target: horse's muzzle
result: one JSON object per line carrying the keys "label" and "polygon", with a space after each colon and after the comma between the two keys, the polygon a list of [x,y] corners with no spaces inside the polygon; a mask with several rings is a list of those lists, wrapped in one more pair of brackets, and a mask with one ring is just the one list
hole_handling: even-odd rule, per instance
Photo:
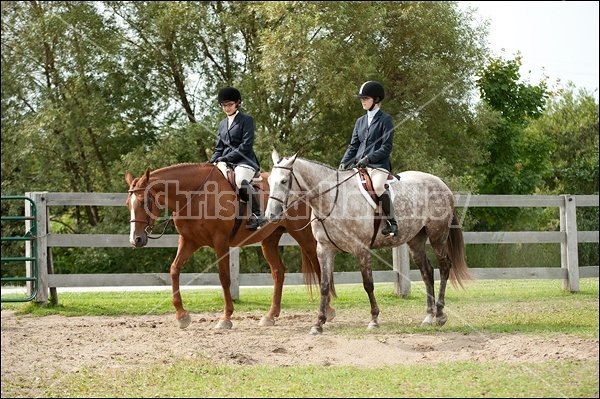
{"label": "horse's muzzle", "polygon": [[146,246],[148,242],[148,239],[146,235],[141,236],[137,235],[133,240],[130,240],[130,243],[137,248],[140,248]]}
{"label": "horse's muzzle", "polygon": [[267,213],[266,216],[267,221],[272,223],[276,223],[281,221],[283,218],[283,214],[281,213],[276,214],[274,213]]}

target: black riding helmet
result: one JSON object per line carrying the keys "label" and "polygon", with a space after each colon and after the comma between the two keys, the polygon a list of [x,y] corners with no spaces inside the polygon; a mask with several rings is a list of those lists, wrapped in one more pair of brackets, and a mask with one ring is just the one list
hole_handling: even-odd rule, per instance
{"label": "black riding helmet", "polygon": [[235,88],[230,86],[227,86],[219,90],[218,95],[218,103],[221,104],[225,102],[231,101],[235,102],[240,101],[242,100],[240,91],[239,90]]}
{"label": "black riding helmet", "polygon": [[359,92],[355,97],[362,98],[366,98],[370,97],[374,99],[374,104],[381,102],[384,98],[385,95],[383,86],[379,82],[375,81],[368,81],[363,83],[359,90]]}

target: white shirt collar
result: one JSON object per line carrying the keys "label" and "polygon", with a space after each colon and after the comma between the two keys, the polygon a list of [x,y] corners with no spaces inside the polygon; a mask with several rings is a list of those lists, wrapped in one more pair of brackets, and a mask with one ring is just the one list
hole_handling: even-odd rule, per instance
{"label": "white shirt collar", "polygon": [[228,128],[232,126],[231,125],[236,116],[239,112],[237,109],[235,113],[231,115],[227,115],[228,121]]}
{"label": "white shirt collar", "polygon": [[367,111],[368,119],[368,123],[370,124],[375,115],[380,109],[379,108],[369,111]]}

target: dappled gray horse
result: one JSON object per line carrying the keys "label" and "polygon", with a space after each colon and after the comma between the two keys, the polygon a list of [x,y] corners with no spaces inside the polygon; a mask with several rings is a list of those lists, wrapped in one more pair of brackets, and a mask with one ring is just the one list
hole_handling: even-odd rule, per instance
{"label": "dappled gray horse", "polygon": [[[272,154],[274,166],[268,179],[271,190],[265,213],[269,221],[275,222],[286,216],[287,212],[306,200],[314,212],[310,223],[317,242],[317,253],[321,269],[321,298],[317,322],[309,332],[314,335],[322,333],[326,317],[327,298],[333,283],[334,259],[339,250],[355,256],[360,267],[364,288],[370,300],[371,314],[370,329],[379,327],[378,316],[380,312],[374,294],[374,287],[371,264],[371,249],[393,247],[407,243],[413,260],[419,268],[426,287],[427,297],[426,317],[421,324],[428,325],[444,325],[447,319],[444,309],[446,285],[449,277],[452,285],[463,287],[463,281],[473,279],[465,261],[465,250],[462,230],[458,224],[454,208],[454,195],[441,179],[433,175],[416,171],[399,173],[400,179],[392,178],[389,183],[399,230],[397,237],[386,237],[380,233],[386,219],[380,224],[374,223],[377,206],[362,191],[357,170],[339,171],[327,165],[294,156],[280,159],[276,150]],[[439,262],[440,282],[438,298],[436,303],[434,288],[434,270],[426,254],[427,238]]]}

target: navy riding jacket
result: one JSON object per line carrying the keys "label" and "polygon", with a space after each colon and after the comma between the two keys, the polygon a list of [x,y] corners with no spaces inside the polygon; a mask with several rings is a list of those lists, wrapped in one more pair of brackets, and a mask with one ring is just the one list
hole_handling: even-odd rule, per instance
{"label": "navy riding jacket", "polygon": [[395,130],[391,116],[380,110],[374,116],[371,125],[368,127],[368,117],[366,114],[358,118],[355,125],[350,143],[341,161],[342,164],[349,166],[354,165],[364,157],[368,157],[369,161],[368,166],[372,168],[383,168],[391,172],[390,154],[392,149]]}
{"label": "navy riding jacket", "polygon": [[252,116],[238,112],[229,128],[227,127],[228,121],[227,117],[219,123],[218,131],[218,135],[214,152],[209,162],[213,163],[218,157],[225,157],[229,163],[236,165],[248,165],[258,171],[260,170],[260,165],[257,157],[253,149],[254,138],[255,134],[254,127],[254,120]]}

